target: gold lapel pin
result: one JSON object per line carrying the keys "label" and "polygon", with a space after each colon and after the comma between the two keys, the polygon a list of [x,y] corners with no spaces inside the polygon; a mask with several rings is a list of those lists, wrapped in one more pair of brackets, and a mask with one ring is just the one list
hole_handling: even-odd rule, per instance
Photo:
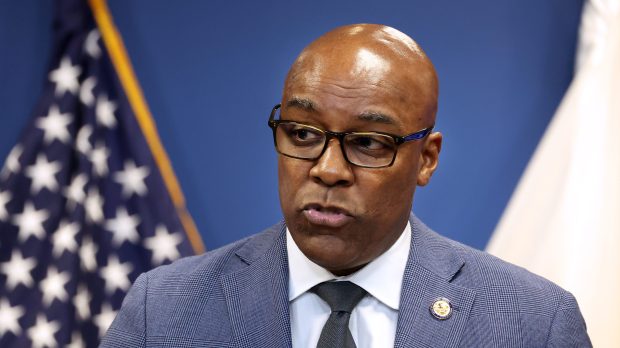
{"label": "gold lapel pin", "polygon": [[440,320],[446,320],[451,316],[452,312],[452,306],[449,300],[445,298],[438,298],[433,301],[429,309],[432,315],[436,318]]}

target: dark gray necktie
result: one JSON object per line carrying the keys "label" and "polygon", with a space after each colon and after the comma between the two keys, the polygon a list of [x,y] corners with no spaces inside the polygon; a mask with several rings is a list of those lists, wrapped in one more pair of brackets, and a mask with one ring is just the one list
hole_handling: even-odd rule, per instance
{"label": "dark gray necktie", "polygon": [[322,331],[316,348],[355,348],[356,346],[349,328],[349,323],[350,315],[353,309],[366,294],[366,291],[353,283],[345,281],[339,282],[325,282],[315,286],[311,290],[328,303],[332,311]]}

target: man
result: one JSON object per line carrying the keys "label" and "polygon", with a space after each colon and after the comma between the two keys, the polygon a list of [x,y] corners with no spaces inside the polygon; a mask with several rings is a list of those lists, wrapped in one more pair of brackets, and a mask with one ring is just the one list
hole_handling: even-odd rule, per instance
{"label": "man", "polygon": [[410,213],[416,186],[427,185],[437,165],[443,135],[433,131],[437,106],[438,82],[433,66],[419,46],[405,34],[386,26],[362,24],[337,28],[313,42],[297,57],[286,78],[281,105],[274,108],[269,121],[278,156],[280,202],[285,221],[263,232],[201,256],[188,258],[145,274],[136,281],[101,346],[106,347],[134,346],[181,347],[350,347],[590,347],[584,321],[572,295],[553,284],[522,269],[435,234]]}

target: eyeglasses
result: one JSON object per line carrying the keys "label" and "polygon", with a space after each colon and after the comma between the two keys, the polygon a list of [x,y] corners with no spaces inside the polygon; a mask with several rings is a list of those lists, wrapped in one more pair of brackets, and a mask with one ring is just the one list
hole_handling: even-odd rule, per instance
{"label": "eyeglasses", "polygon": [[280,104],[278,104],[272,109],[268,123],[273,132],[274,144],[277,152],[288,157],[305,160],[317,160],[324,153],[331,138],[338,139],[345,159],[350,163],[357,166],[368,168],[390,167],[395,162],[398,146],[406,142],[423,139],[432,132],[433,126],[418,131],[405,136],[398,136],[386,133],[376,132],[334,132],[294,121],[276,119],[276,114],[279,114]]}

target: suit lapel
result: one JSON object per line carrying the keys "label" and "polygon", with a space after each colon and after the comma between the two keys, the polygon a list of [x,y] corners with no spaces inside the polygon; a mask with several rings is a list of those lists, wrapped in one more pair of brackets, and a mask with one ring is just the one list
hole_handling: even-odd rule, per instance
{"label": "suit lapel", "polygon": [[[464,264],[455,246],[429,229],[413,216],[411,220],[412,234],[412,241],[410,253],[403,280],[403,284],[395,342],[395,347],[457,347],[462,333],[465,327],[475,295],[474,290],[456,285],[450,282]],[[430,307],[437,298],[445,298],[449,300],[452,306],[452,315],[447,319],[441,320],[434,317],[431,312]]]}
{"label": "suit lapel", "polygon": [[221,279],[232,324],[233,341],[236,347],[291,347],[290,323],[288,305],[288,265],[286,253],[286,242],[283,224],[279,224],[268,233],[266,238],[261,237],[251,240],[243,247],[237,251],[237,256],[249,265],[236,272],[222,276]]}

